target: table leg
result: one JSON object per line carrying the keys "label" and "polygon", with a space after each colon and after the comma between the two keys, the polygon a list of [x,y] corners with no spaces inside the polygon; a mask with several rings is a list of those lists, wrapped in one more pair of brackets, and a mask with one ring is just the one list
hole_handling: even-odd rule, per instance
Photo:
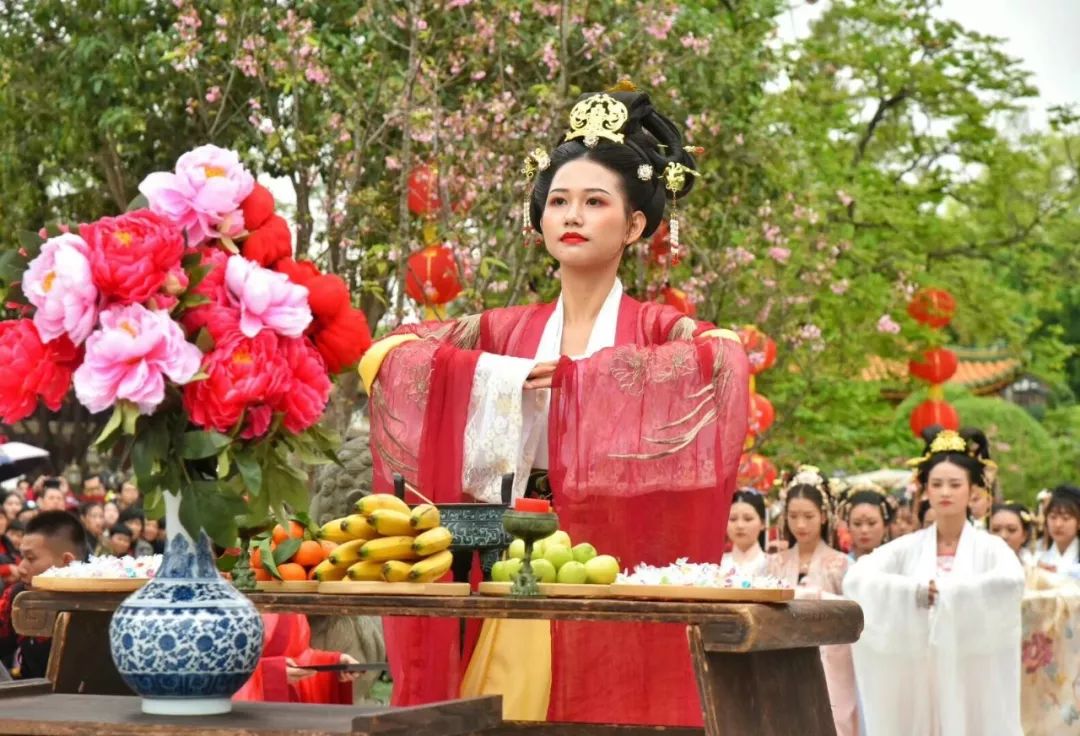
{"label": "table leg", "polygon": [[52,681],[55,693],[99,695],[133,695],[118,673],[111,657],[109,638],[109,624],[113,613],[76,611],[60,613],[55,622],[46,678]]}
{"label": "table leg", "polygon": [[823,669],[818,648],[781,649],[740,653],[710,651],[699,626],[689,626],[688,634],[698,685],[707,736],[742,736],[749,733],[758,736],[836,736]]}

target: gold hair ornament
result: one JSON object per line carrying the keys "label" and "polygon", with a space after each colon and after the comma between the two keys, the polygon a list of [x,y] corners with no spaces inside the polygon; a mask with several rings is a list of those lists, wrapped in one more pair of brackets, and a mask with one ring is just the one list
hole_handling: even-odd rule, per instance
{"label": "gold hair ornament", "polygon": [[671,194],[671,212],[669,216],[669,237],[672,265],[677,265],[681,259],[680,230],[676,209],[676,195],[685,187],[687,174],[697,176],[699,172],[678,162],[669,162],[661,175],[665,187]]}
{"label": "gold hair ornament", "polygon": [[624,135],[619,132],[627,121],[629,116],[626,106],[614,97],[603,93],[588,97],[575,104],[570,113],[570,129],[565,136],[566,141],[581,138],[587,147],[592,148],[596,146],[601,138],[620,144],[624,142]]}
{"label": "gold hair ornament", "polygon": [[[925,454],[907,461],[909,466],[917,466],[930,459],[933,455],[946,452],[968,454],[968,444],[957,431],[945,429],[939,432],[934,438]],[[990,461],[979,459],[984,465]]]}
{"label": "gold hair ornament", "polygon": [[526,180],[523,208],[523,233],[527,234],[532,230],[532,226],[530,213],[531,209],[531,198],[532,188],[531,183],[538,173],[547,169],[550,165],[550,158],[548,154],[543,148],[537,147],[526,156],[521,172]]}

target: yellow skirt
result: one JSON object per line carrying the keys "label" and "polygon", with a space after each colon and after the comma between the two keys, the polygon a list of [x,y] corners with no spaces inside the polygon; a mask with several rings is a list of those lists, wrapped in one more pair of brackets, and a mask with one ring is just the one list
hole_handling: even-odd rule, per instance
{"label": "yellow skirt", "polygon": [[551,641],[550,622],[544,620],[489,619],[484,621],[481,633],[463,679],[461,690],[461,697],[475,697],[485,695],[501,695],[503,699],[503,719],[541,721],[546,720],[551,688]]}

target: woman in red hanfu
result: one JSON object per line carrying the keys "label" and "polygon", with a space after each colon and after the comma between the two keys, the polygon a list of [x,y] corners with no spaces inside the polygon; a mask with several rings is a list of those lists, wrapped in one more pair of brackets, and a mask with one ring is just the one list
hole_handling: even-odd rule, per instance
{"label": "woman in red hanfu", "polygon": [[311,632],[306,616],[299,614],[263,614],[264,630],[264,651],[257,668],[251,677],[232,699],[240,701],[289,702],[316,704],[336,704],[351,705],[353,701],[353,681],[359,676],[355,673],[313,672],[303,668],[307,666],[337,664],[354,664],[358,662],[348,654],[310,649]]}
{"label": "woman in red hanfu", "polygon": [[[501,475],[516,472],[515,498],[531,490],[537,469],[546,469],[559,525],[577,541],[589,541],[628,568],[640,563],[665,564],[684,556],[696,561],[719,561],[747,421],[748,365],[736,335],[693,320],[670,306],[635,300],[625,294],[616,273],[627,247],[658,229],[667,202],[690,192],[695,165],[674,125],[654,108],[646,94],[623,90],[583,96],[571,111],[569,133],[550,155],[538,149],[527,160],[526,174],[536,176],[526,215],[560,265],[561,295],[555,303],[503,308],[449,322],[407,327],[371,346],[359,368],[370,398],[376,489],[389,490],[396,472],[436,502],[498,502]],[[701,715],[684,625],[488,621],[468,663],[460,655],[458,621],[431,619],[387,619],[384,625],[397,705],[407,705],[494,691],[503,694],[505,717],[574,721],[701,725]],[[673,246],[677,247],[677,222],[672,222]]]}

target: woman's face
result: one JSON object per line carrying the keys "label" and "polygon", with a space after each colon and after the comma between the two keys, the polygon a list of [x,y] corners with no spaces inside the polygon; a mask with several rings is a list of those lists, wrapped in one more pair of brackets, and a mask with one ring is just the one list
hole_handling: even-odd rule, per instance
{"label": "woman's face", "polygon": [[113,502],[110,501],[103,506],[103,513],[104,529],[110,529],[117,523],[119,516],[118,506]]}
{"label": "woman's face", "polygon": [[752,505],[744,502],[738,502],[732,505],[728,524],[727,533],[734,546],[740,550],[747,550],[758,542],[758,537],[764,526],[763,522]]}
{"label": "woman's face", "polygon": [[984,489],[979,488],[974,490],[969,505],[971,516],[975,519],[983,519],[989,514],[992,504],[992,496]]}
{"label": "woman's face", "polygon": [[786,516],[786,523],[792,534],[800,545],[816,545],[821,538],[821,529],[823,521],[822,512],[816,504],[805,498],[794,498],[787,501]]}
{"label": "woman's face", "polygon": [[3,512],[9,520],[15,519],[22,507],[22,502],[17,495],[11,494],[3,502]]}
{"label": "woman's face", "polygon": [[874,504],[865,503],[856,505],[851,511],[847,522],[852,536],[852,541],[856,555],[862,555],[871,552],[884,542],[886,527],[880,508]]}
{"label": "woman's face", "polygon": [[1064,509],[1058,507],[1051,509],[1046,518],[1046,524],[1049,535],[1059,549],[1064,551],[1078,535],[1078,520],[1076,516]]}
{"label": "woman's face", "polygon": [[991,533],[1000,537],[1016,552],[1020,551],[1025,542],[1024,526],[1018,515],[1009,510],[1002,509],[992,515],[989,527]]}
{"label": "woman's face", "polygon": [[645,226],[645,215],[640,212],[628,213],[629,208],[618,177],[614,172],[594,161],[577,159],[562,165],[554,175],[545,205],[541,225],[547,250],[560,264],[561,268],[582,271],[617,270],[625,246],[640,239]]}
{"label": "woman's face", "polygon": [[914,513],[909,507],[901,507],[896,513],[894,520],[889,526],[890,539],[895,539],[912,532],[915,528],[916,521]]}
{"label": "woman's face", "polygon": [[935,512],[935,520],[940,521],[957,517],[966,518],[972,489],[967,469],[943,460],[932,468],[927,479],[927,495],[931,507]]}

